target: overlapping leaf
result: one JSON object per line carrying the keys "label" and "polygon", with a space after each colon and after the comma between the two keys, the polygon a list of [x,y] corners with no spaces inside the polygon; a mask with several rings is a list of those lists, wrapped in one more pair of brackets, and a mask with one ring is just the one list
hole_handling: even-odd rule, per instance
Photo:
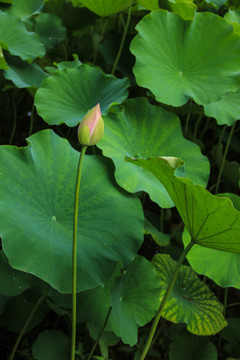
{"label": "overlapping leaf", "polygon": [[35,102],[38,112],[49,125],[64,123],[71,127],[76,126],[90,109],[94,107],[99,101],[101,108],[102,114],[106,113],[110,105],[114,103],[121,103],[128,95],[127,87],[130,85],[126,78],[122,79],[118,79],[110,75],[106,75],[99,69],[82,63],[78,68],[65,70],[56,72],[44,81],[41,88],[36,92]]}
{"label": "overlapping leaf", "polygon": [[[75,180],[79,153],[71,147],[67,140],[61,138],[50,130],[45,130],[30,137],[28,146],[20,149],[14,146],[1,146],[0,151],[0,195],[1,199],[0,210],[0,228],[3,248],[11,266],[17,269],[32,273],[46,281],[61,292],[71,293],[72,245],[72,227]],[[143,215],[139,200],[128,196],[116,186],[111,174],[112,166],[109,160],[96,156],[86,156],[84,163],[79,214],[78,247],[78,291],[95,287],[105,282],[111,275],[119,259],[125,267],[131,262],[142,241],[143,235]]]}
{"label": "overlapping leaf", "polygon": [[54,330],[46,330],[40,333],[35,341],[34,341],[32,349],[33,358],[39,360],[64,360],[68,358],[70,353],[71,341],[69,336],[58,330],[52,329]]}
{"label": "overlapping leaf", "polygon": [[[187,329],[192,333],[198,335],[211,335],[218,332],[227,325],[227,323],[222,314],[223,307],[214,295],[209,289],[195,274],[190,267],[182,266],[179,273],[171,293],[162,313],[162,316],[168,320],[178,324],[183,322],[187,324]],[[161,255],[159,254],[154,257],[153,262],[159,274],[160,283],[162,287],[160,298],[161,303],[177,263],[171,259],[169,255]]]}
{"label": "overlapping leaf", "polygon": [[134,72],[138,84],[151,90],[158,101],[175,106],[180,106],[184,104],[191,98],[199,104],[205,104],[219,100],[230,91],[236,91],[239,86],[238,80],[240,69],[240,38],[234,34],[232,26],[219,16],[209,13],[196,13],[193,21],[186,21],[176,14],[161,10],[157,10],[145,16],[137,25],[138,33],[132,41],[131,50],[136,57],[136,64],[134,68]]}
{"label": "overlapping leaf", "polygon": [[18,17],[23,19],[24,18],[28,17],[34,14],[36,14],[40,12],[44,4],[44,0],[13,0],[12,5],[12,6],[10,9],[11,13],[12,13]]}
{"label": "overlapping leaf", "polygon": [[227,198],[221,198],[213,195],[202,187],[194,184],[188,179],[174,175],[175,169],[180,175],[181,167],[178,169],[179,166],[183,165],[183,161],[176,158],[160,158],[138,159],[128,157],[127,161],[135,164],[149,171],[156,176],[163,185],[164,185],[176,206],[181,217],[193,241],[197,244],[206,247],[240,254],[240,212],[234,208],[231,201]]}
{"label": "overlapping leaf", "polygon": [[111,158],[114,162],[116,168],[115,173],[115,177],[119,185],[130,192],[146,191],[152,200],[156,202],[162,207],[171,207],[173,204],[167,192],[155,177],[144,170],[135,167],[128,163],[124,163],[123,159],[126,155],[130,155],[140,157],[159,156],[163,155],[174,156],[181,156],[186,162],[186,174],[196,183],[206,186],[208,180],[209,168],[209,164],[207,158],[202,155],[198,146],[185,139],[182,134],[180,122],[176,115],[165,110],[158,106],[150,105],[146,98],[139,98],[126,101],[121,109],[113,109],[104,117],[105,131],[104,137],[98,145],[102,150],[104,155]]}
{"label": "overlapping leaf", "polygon": [[13,55],[19,56],[22,60],[32,60],[38,57],[42,57],[45,53],[45,49],[44,45],[40,41],[39,36],[32,32],[28,32],[24,25],[15,15],[5,12],[0,11],[0,21],[1,25],[0,30],[0,44],[2,48],[9,51]]}

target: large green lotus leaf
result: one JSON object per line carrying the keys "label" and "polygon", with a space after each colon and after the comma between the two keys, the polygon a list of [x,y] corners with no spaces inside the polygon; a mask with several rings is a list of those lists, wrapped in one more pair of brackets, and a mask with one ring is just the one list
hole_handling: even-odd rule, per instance
{"label": "large green lotus leaf", "polygon": [[[82,292],[77,295],[77,321],[82,322],[87,320],[87,325],[90,335],[93,339],[97,338],[105,322],[111,303],[110,295],[115,279],[120,276],[121,272],[120,269],[121,267],[119,263],[118,263],[114,272],[109,280],[104,284],[98,287]],[[102,337],[105,341],[108,340],[109,334],[113,330],[110,317],[103,332]]]}
{"label": "large green lotus leaf", "polygon": [[[67,140],[59,137],[51,130],[44,130],[30,137],[28,146],[21,148],[13,146],[1,146],[0,151],[0,195],[1,199],[0,212],[0,225],[3,248],[11,266],[17,269],[34,274],[49,283],[60,292],[71,293],[72,235],[72,227],[75,181],[79,153],[71,147]],[[111,275],[119,259],[125,267],[131,262],[142,241],[143,235],[143,217],[141,205],[137,198],[131,198],[117,187],[112,176],[112,165],[110,161],[98,156],[85,156],[80,198],[78,237],[78,278],[77,287],[78,291],[95,287],[105,282]]]}
{"label": "large green lotus leaf", "polygon": [[141,5],[142,6],[146,9],[151,11],[158,10],[159,8],[158,0],[137,0],[137,4]]}
{"label": "large green lotus leaf", "polygon": [[147,261],[144,257],[137,256],[122,277],[116,279],[111,296],[111,303],[112,307],[111,320],[114,332],[120,337],[121,337],[123,342],[131,345],[132,346],[137,343],[138,333],[138,326],[143,326],[151,320],[155,314],[159,306],[159,301],[160,287],[158,275],[151,263]]}
{"label": "large green lotus leaf", "polygon": [[128,78],[118,79],[111,75],[106,75],[98,68],[84,64],[74,69],[68,69],[56,72],[44,81],[41,88],[36,92],[35,103],[38,112],[49,125],[64,123],[71,127],[76,126],[90,109],[94,107],[99,101],[101,108],[102,114],[106,113],[110,105],[114,103],[121,103],[128,95],[127,87],[129,86]]}
{"label": "large green lotus leaf", "polygon": [[169,360],[209,360],[217,360],[217,351],[215,345],[209,342],[207,337],[197,336],[191,334],[186,331],[181,333],[174,339],[170,345],[169,352]]}
{"label": "large green lotus leaf", "polygon": [[[187,258],[193,270],[199,274],[205,275],[216,282],[219,286],[224,287],[234,287],[240,289],[240,254],[231,253],[223,251],[212,249],[205,248],[198,245],[195,245],[191,250],[187,256]],[[240,212],[240,197],[234,194],[227,193],[225,194],[218,194],[218,196],[227,197],[231,199],[235,208]],[[190,240],[190,235],[185,229],[183,233],[183,242],[186,247]]]}
{"label": "large green lotus leaf", "polygon": [[230,199],[218,197],[213,195],[201,186],[192,184],[192,181],[186,178],[175,176],[175,171],[181,176],[183,161],[176,158],[154,158],[144,159],[128,158],[127,161],[135,164],[149,171],[157,177],[160,182],[164,185],[172,199],[192,239],[195,243],[204,247],[216,249],[240,254],[240,212],[235,209]]}
{"label": "large green lotus leaf", "polygon": [[236,121],[240,119],[240,89],[239,89],[235,92],[230,92],[219,100],[220,101],[210,103],[204,106],[204,111],[206,116],[212,117],[216,119],[218,124],[221,125],[225,124],[229,126],[233,125]]}
{"label": "large green lotus leaf", "polygon": [[18,57],[7,55],[6,58],[9,69],[4,72],[4,77],[9,80],[10,80],[14,83],[16,87],[21,88],[26,88],[31,87],[40,88],[42,81],[48,77],[48,74],[41,69],[37,64],[30,64],[27,62],[22,60]]}
{"label": "large green lotus leaf", "polygon": [[30,274],[16,270],[9,266],[8,260],[3,252],[4,251],[0,251],[0,294],[8,296],[15,296],[20,294],[26,290],[27,289],[39,283],[39,279]]}
{"label": "large green lotus leaf", "polygon": [[69,336],[58,330],[53,329],[51,330],[46,330],[40,333],[37,338],[34,342],[32,348],[33,358],[39,360],[65,360],[69,357],[71,345],[71,341]]}
{"label": "large green lotus leaf", "polygon": [[39,36],[43,44],[45,44],[45,45],[48,50],[53,48],[54,47],[65,38],[66,34],[66,30],[61,21],[59,17],[53,14],[45,14],[41,13],[43,14],[39,14],[35,21],[35,31]]}
{"label": "large green lotus leaf", "polygon": [[83,5],[96,14],[104,17],[107,16],[117,13],[125,9],[131,4],[131,0],[71,0],[73,4],[73,5],[77,6],[78,5]]}
{"label": "large green lotus leaf", "polygon": [[30,16],[34,14],[36,14],[40,12],[43,6],[44,2],[44,0],[13,0],[12,5],[11,9],[10,7],[10,12],[20,18],[25,18]]}
{"label": "large green lotus leaf", "polygon": [[[186,323],[188,331],[196,335],[210,335],[215,334],[228,324],[227,323],[222,314],[223,306],[209,289],[188,266],[181,266],[178,276],[171,293],[162,313],[162,316],[168,320],[177,323]],[[160,299],[161,302],[165,293],[177,263],[168,255],[156,254],[152,261],[158,271],[160,283],[162,288]]]}
{"label": "large green lotus leaf", "polygon": [[175,106],[180,106],[184,104],[192,97],[197,104],[206,104],[218,100],[229,91],[236,91],[239,86],[240,58],[240,38],[234,34],[232,26],[224,19],[211,13],[197,13],[192,21],[183,20],[179,15],[162,10],[157,10],[145,16],[137,25],[138,32],[131,44],[131,51],[136,57],[134,72],[138,84],[151,90],[158,101]]}
{"label": "large green lotus leaf", "polygon": [[209,170],[209,163],[206,157],[202,155],[198,146],[183,137],[180,122],[177,116],[173,113],[169,112],[158,106],[150,105],[146,98],[139,98],[126,101],[120,111],[111,111],[104,117],[105,131],[104,137],[98,145],[102,150],[104,155],[111,158],[114,162],[115,166],[115,177],[120,186],[130,192],[146,191],[152,200],[165,208],[174,206],[166,190],[154,176],[143,170],[123,161],[126,155],[136,156],[146,158],[150,156],[179,156],[186,161],[186,175],[196,183],[206,186],[208,180]]}
{"label": "large green lotus leaf", "polygon": [[0,21],[1,25],[0,30],[0,44],[2,48],[7,50],[13,55],[19,56],[22,60],[32,60],[38,57],[42,57],[45,53],[45,49],[44,45],[40,41],[39,36],[32,32],[28,32],[26,28],[19,18],[12,14],[5,12],[0,11]]}

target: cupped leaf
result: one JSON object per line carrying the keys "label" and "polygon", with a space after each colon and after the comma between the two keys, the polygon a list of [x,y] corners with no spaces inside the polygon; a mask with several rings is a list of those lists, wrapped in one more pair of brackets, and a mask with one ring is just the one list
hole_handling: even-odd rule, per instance
{"label": "cupped leaf", "polygon": [[0,48],[0,70],[5,70],[9,69],[9,68],[5,60],[4,56],[1,45]]}
{"label": "cupped leaf", "polygon": [[195,243],[204,247],[216,249],[240,254],[240,212],[234,208],[231,201],[227,198],[222,198],[215,196],[199,185],[194,185],[190,179],[175,176],[175,171],[180,174],[183,161],[176,158],[165,158],[154,158],[144,159],[128,158],[127,161],[142,167],[155,175],[167,190],[177,208],[180,215],[192,239]]}
{"label": "cupped leaf", "polygon": [[120,337],[121,337],[123,342],[134,346],[137,342],[138,326],[143,326],[151,320],[155,314],[159,306],[159,299],[160,289],[158,275],[151,263],[144,258],[139,256],[137,256],[122,277],[116,279],[111,296],[111,303],[112,307],[111,320],[114,332]]}
{"label": "cupped leaf", "polygon": [[59,17],[53,14],[39,14],[35,21],[35,31],[39,36],[43,44],[45,44],[45,45],[48,50],[51,49],[64,39],[66,35],[66,30],[61,21]]}
{"label": "cupped leaf", "polygon": [[98,145],[102,150],[104,155],[111,158],[114,162],[115,166],[115,177],[119,185],[129,192],[145,191],[149,194],[150,198],[164,208],[174,206],[165,189],[154,176],[143,170],[123,161],[125,156],[129,155],[146,158],[150,156],[181,156],[186,162],[186,176],[190,177],[193,181],[202,185],[206,186],[208,180],[209,170],[209,164],[207,158],[202,155],[198,146],[183,138],[180,122],[176,115],[165,110],[158,106],[150,105],[146,98],[139,98],[126,101],[119,111],[111,110],[104,118],[105,130],[104,137]]}
{"label": "cupped leaf", "polygon": [[[240,254],[236,254],[218,250],[206,248],[202,247],[198,245],[195,245],[188,254],[187,258],[190,264],[194,271],[201,275],[205,275],[217,283],[220,287],[234,287],[240,289]],[[228,197],[232,201],[235,208],[240,212],[240,197],[234,194],[227,193],[225,194],[218,194],[218,196],[224,197]],[[185,229],[183,233],[183,240],[185,247],[190,241],[190,237],[189,233]]]}
{"label": "cupped leaf", "polygon": [[118,79],[111,75],[105,75],[100,69],[82,63],[78,68],[59,71],[53,74],[47,79],[43,83],[41,88],[36,92],[35,103],[38,112],[49,125],[64,123],[71,127],[76,126],[90,109],[92,109],[99,101],[101,108],[102,114],[106,114],[110,105],[114,103],[121,103],[128,95],[127,87],[130,85],[127,79]]}
{"label": "cupped leaf", "polygon": [[45,53],[45,49],[44,45],[40,41],[38,35],[32,32],[28,32],[24,25],[15,15],[5,12],[0,11],[0,21],[1,25],[0,30],[0,44],[2,48],[7,50],[13,55],[20,56],[21,59],[26,60],[32,60],[38,57],[42,57]]}
{"label": "cupped leaf", "polygon": [[22,19],[30,16],[34,14],[36,14],[40,12],[44,4],[44,0],[13,0],[12,5],[11,9],[10,7],[10,12],[17,16],[17,17],[22,18]]}
{"label": "cupped leaf", "polygon": [[225,124],[229,126],[233,125],[236,121],[240,119],[240,100],[239,102],[240,94],[240,89],[238,89],[238,90],[234,92],[230,92],[226,95],[216,102],[212,102],[204,106],[204,112],[207,116],[215,118],[217,121],[218,125],[223,125]]}
{"label": "cupped leaf", "polygon": [[69,356],[71,345],[71,341],[69,337],[61,331],[53,329],[54,330],[46,330],[40,333],[35,341],[34,341],[32,349],[33,358],[39,360],[66,360]]}
{"label": "cupped leaf", "polygon": [[199,105],[217,101],[229,91],[235,91],[239,88],[240,56],[240,38],[234,34],[232,26],[222,18],[211,13],[196,13],[193,20],[186,21],[176,14],[161,10],[157,10],[145,16],[137,25],[138,34],[133,39],[130,50],[136,57],[136,64],[134,68],[134,72],[138,84],[151,90],[158,101],[175,106],[180,106],[184,104],[192,97]]}
{"label": "cupped leaf", "polygon": [[[67,140],[60,138],[51,130],[46,130],[35,134],[28,139],[29,143],[27,147],[4,146],[0,147],[0,180],[1,184],[0,193],[1,200],[0,211],[0,225],[3,248],[11,266],[17,269],[34,274],[49,283],[61,292],[71,293],[72,241],[72,225],[75,182],[79,153],[71,147]],[[118,261],[122,262],[125,267],[131,262],[142,241],[143,235],[143,216],[140,201],[136,198],[131,198],[117,187],[112,176],[112,165],[110,161],[98,156],[86,156],[84,160],[80,199],[78,241],[78,280],[77,287],[79,291],[95,287],[105,282],[111,275]]]}
{"label": "cupped leaf", "polygon": [[39,283],[39,279],[35,278],[33,275],[13,269],[14,268],[10,267],[7,259],[2,250],[0,253],[0,294],[7,296],[15,296],[20,294],[26,290],[27,289]]}
{"label": "cupped leaf", "polygon": [[117,13],[125,9],[131,4],[131,0],[71,0],[74,6],[75,5],[83,5],[96,14],[104,17],[107,16]]}
{"label": "cupped leaf", "polygon": [[9,70],[4,71],[4,77],[9,80],[10,80],[14,83],[16,87],[21,88],[26,88],[31,87],[40,88],[42,81],[48,77],[48,74],[41,69],[37,64],[30,64],[27,62],[22,60],[18,57],[10,56],[12,55],[7,55],[6,58],[8,64]]}
{"label": "cupped leaf", "polygon": [[169,356],[169,360],[209,360],[217,360],[217,352],[216,347],[212,343],[207,340],[209,339],[205,337],[195,336],[191,334],[186,331],[181,333],[174,339],[170,346]]}
{"label": "cupped leaf", "polygon": [[[198,335],[210,335],[215,334],[228,324],[227,323],[222,314],[223,306],[209,289],[197,276],[189,266],[182,266],[179,273],[171,293],[162,313],[162,316],[168,320],[178,324],[183,322],[187,324],[187,329],[192,333]],[[162,287],[160,298],[161,303],[177,263],[168,255],[163,255],[157,254],[152,261],[158,271],[160,283]]]}

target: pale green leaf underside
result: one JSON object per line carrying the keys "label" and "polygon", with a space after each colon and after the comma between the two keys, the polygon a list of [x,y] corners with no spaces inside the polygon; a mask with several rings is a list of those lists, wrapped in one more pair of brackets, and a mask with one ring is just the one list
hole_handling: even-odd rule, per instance
{"label": "pale green leaf underside", "polygon": [[101,141],[98,145],[102,150],[104,155],[112,159],[115,165],[115,178],[119,185],[129,192],[135,192],[144,191],[148,193],[151,199],[164,208],[173,207],[173,203],[165,189],[153,175],[140,168],[139,169],[123,161],[125,156],[133,156],[145,158],[152,156],[178,156],[186,161],[185,174],[196,183],[206,186],[208,180],[209,170],[209,163],[207,158],[201,154],[200,148],[195,144],[187,140],[183,136],[179,119],[176,115],[165,110],[159,106],[153,106],[144,98],[128,99],[120,108],[110,110],[107,115],[103,117],[105,126],[104,135]]}
{"label": "pale green leaf underside", "polygon": [[[222,314],[223,307],[214,295],[204,283],[200,281],[200,280],[190,267],[182,266],[179,273],[175,284],[163,311],[162,316],[168,320],[177,323],[186,323],[188,330],[192,333],[198,335],[210,335],[215,334],[228,324],[227,323]],[[158,271],[160,282],[162,289],[160,297],[160,302],[161,302],[171,279],[176,263],[169,255],[162,255],[158,254],[153,258],[153,263]]]}
{"label": "pale green leaf underside", "polygon": [[73,4],[78,3],[85,6],[90,10],[98,15],[105,17],[119,12],[125,9],[130,5],[131,1],[132,0],[72,0]]}
{"label": "pale green leaf underside", "polygon": [[0,11],[0,24],[1,22],[0,31],[0,44],[3,48],[7,50],[13,55],[19,56],[22,60],[32,60],[38,57],[42,57],[45,53],[45,47],[40,41],[39,37],[33,32],[28,32],[24,25],[15,15],[5,12]]}
{"label": "pale green leaf underside", "polygon": [[240,56],[240,38],[234,34],[232,26],[225,19],[211,13],[196,13],[193,20],[186,21],[176,14],[161,10],[157,10],[145,16],[137,25],[138,33],[133,40],[130,49],[137,59],[133,70],[138,84],[151,90],[158,101],[175,106],[180,106],[186,103],[189,98],[193,98],[195,102],[202,105],[217,101],[229,91],[235,91],[239,88]]}
{"label": "pale green leaf underside", "polygon": [[[13,146],[0,146],[0,195],[1,199],[0,208],[0,228],[3,248],[11,266],[17,269],[34,274],[49,283],[61,292],[71,293],[72,251],[72,229],[73,207],[76,175],[79,153],[71,147],[67,140],[59,137],[51,130],[44,130],[30,137],[28,146],[21,148]],[[78,238],[78,291],[95,287],[105,282],[110,277],[119,259],[125,267],[131,262],[142,241],[143,235],[143,215],[139,200],[128,196],[115,185],[112,175],[112,166],[110,161],[98,156],[89,156],[85,155],[80,196]],[[127,215],[125,209],[128,209]]]}
{"label": "pale green leaf underside", "polygon": [[100,103],[102,114],[106,114],[110,105],[114,103],[120,103],[126,99],[128,95],[127,87],[129,86],[128,78],[118,79],[111,75],[105,75],[99,68],[83,64],[74,69],[68,69],[56,72],[43,82],[42,86],[37,92],[35,98],[35,104],[38,112],[49,125],[65,123],[68,126],[72,127],[77,125],[89,110],[93,108],[98,103]]}
{"label": "pale green leaf underside", "polygon": [[215,196],[199,185],[194,185],[190,179],[175,176],[174,173],[179,166],[183,165],[183,161],[178,158],[158,158],[140,159],[128,158],[127,161],[135,164],[151,172],[164,185],[176,206],[181,217],[187,229],[195,243],[202,246],[225,251],[240,253],[240,212],[234,208],[231,201],[227,198],[222,198]]}

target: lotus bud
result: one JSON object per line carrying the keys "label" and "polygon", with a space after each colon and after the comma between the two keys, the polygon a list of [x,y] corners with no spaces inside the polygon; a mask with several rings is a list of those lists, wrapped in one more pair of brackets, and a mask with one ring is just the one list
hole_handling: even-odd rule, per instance
{"label": "lotus bud", "polygon": [[103,135],[104,129],[104,125],[103,120],[101,115],[100,104],[98,103],[95,107],[88,112],[82,120],[78,128],[78,139],[80,144],[83,145],[87,146],[96,145],[101,139]]}

